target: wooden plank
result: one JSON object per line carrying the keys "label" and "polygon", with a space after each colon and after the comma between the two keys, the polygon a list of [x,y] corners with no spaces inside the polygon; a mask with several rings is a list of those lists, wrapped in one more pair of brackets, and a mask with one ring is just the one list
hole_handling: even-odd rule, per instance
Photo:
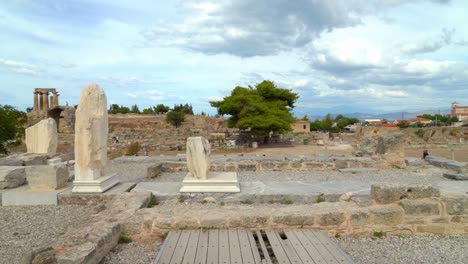
{"label": "wooden plank", "polygon": [[223,230],[219,230],[219,263],[222,264],[230,264],[230,255],[229,244],[228,231],[224,229]]}
{"label": "wooden plank", "polygon": [[304,246],[300,241],[296,235],[290,230],[283,230],[286,235],[291,245],[295,250],[296,251],[298,256],[304,264],[314,264],[316,263],[309,254]]}
{"label": "wooden plank", "polygon": [[275,233],[277,237],[278,240],[283,248],[283,249],[288,257],[291,264],[302,264],[302,262],[293,246],[292,245],[289,239],[286,238],[286,239],[281,238],[280,231],[281,230],[276,230]]}
{"label": "wooden plank", "polygon": [[328,250],[335,258],[339,264],[340,263],[345,264],[354,263],[350,257],[332,240],[322,232],[316,232],[315,235],[320,241]]}
{"label": "wooden plank", "polygon": [[190,230],[183,230],[180,236],[176,246],[175,251],[172,257],[170,264],[182,264],[183,257],[184,257],[190,235]]}
{"label": "wooden plank", "polygon": [[251,233],[248,234],[246,230],[242,229],[238,229],[237,232],[242,261],[243,264],[255,264],[254,257],[252,252],[252,248],[249,237],[247,236]]}
{"label": "wooden plank", "polygon": [[283,247],[282,246],[278,240],[276,235],[274,231],[268,230],[265,231],[275,256],[279,264],[285,264],[290,263],[289,259],[284,251]]}
{"label": "wooden plank", "polygon": [[325,259],[323,258],[318,250],[313,244],[301,230],[300,230],[295,229],[290,231],[295,235],[314,262],[314,263],[319,264],[323,264],[327,263]]}
{"label": "wooden plank", "polygon": [[190,230],[190,235],[183,259],[182,263],[185,264],[194,264],[196,255],[198,242],[199,240],[200,230]]}
{"label": "wooden plank", "polygon": [[333,264],[337,264],[338,263],[334,257],[315,235],[316,231],[306,230],[302,230],[302,231],[309,240],[315,247],[319,252],[322,257],[326,262],[325,263]]}
{"label": "wooden plank", "polygon": [[254,260],[254,263],[259,264],[263,263],[262,262],[260,257],[259,250],[257,246],[257,244],[253,235],[253,233],[252,231],[246,230],[246,232],[248,239],[249,239],[252,252]]}
{"label": "wooden plank", "polygon": [[260,231],[256,231],[257,236],[260,244],[261,249],[263,253],[264,258],[262,262],[265,262],[267,264],[272,264],[272,261],[270,257],[264,241],[262,235]]}
{"label": "wooden plank", "polygon": [[217,264],[219,260],[218,249],[219,251],[219,231],[217,230],[209,230],[209,238],[208,249],[207,264]]}
{"label": "wooden plank", "polygon": [[169,232],[164,242],[160,252],[154,263],[157,264],[169,264],[174,253],[179,238],[181,234],[181,230],[174,230]]}
{"label": "wooden plank", "polygon": [[242,259],[237,231],[238,230],[233,229],[229,229],[228,232],[229,239],[230,259],[231,264],[242,264]]}
{"label": "wooden plank", "polygon": [[199,235],[199,239],[197,247],[197,251],[195,259],[195,264],[203,264],[207,263],[207,254],[208,244],[209,234],[207,230],[201,230]]}

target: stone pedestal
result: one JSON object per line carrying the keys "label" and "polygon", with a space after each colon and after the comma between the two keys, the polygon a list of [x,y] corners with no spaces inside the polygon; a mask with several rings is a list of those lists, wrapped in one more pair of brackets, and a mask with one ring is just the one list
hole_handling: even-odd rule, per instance
{"label": "stone pedestal", "polygon": [[26,167],[26,177],[28,181],[28,184],[31,190],[55,190],[60,189],[66,187],[68,179],[69,174],[67,168],[48,165],[41,165],[37,166],[30,166]]}
{"label": "stone pedestal", "polygon": [[75,180],[73,183],[73,187],[72,192],[75,193],[100,193],[104,192],[120,182],[118,180],[115,174],[110,174],[95,179],[93,180]]}
{"label": "stone pedestal", "polygon": [[83,89],[79,105],[76,111],[75,136],[75,179],[72,192],[77,193],[100,193],[105,191],[118,183],[116,175],[105,175],[104,171],[107,161],[107,144],[108,128],[107,99],[103,90],[97,84],[91,84]]}
{"label": "stone pedestal", "polygon": [[193,177],[191,173],[187,174],[182,183],[182,187],[179,192],[186,193],[235,193],[240,192],[240,188],[236,172],[213,172],[209,174],[208,179],[198,179]]}

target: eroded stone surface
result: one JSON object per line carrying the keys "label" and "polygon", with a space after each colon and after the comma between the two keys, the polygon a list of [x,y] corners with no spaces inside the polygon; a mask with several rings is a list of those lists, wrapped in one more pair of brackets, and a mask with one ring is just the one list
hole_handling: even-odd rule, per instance
{"label": "eroded stone surface", "polygon": [[50,118],[39,121],[40,122],[30,127],[26,128],[25,133],[25,139],[28,153],[39,153],[46,154],[50,157],[56,154],[57,147],[58,143],[58,138],[57,125],[54,119]]}
{"label": "eroded stone surface", "polygon": [[188,170],[194,178],[199,179],[208,179],[208,172],[210,168],[210,162],[209,158],[210,152],[210,146],[208,140],[202,137],[189,137],[187,140],[187,149],[186,153]]}
{"label": "eroded stone surface", "polygon": [[37,166],[30,166],[26,167],[26,175],[30,189],[35,190],[54,190],[62,188],[66,186],[68,179],[68,170],[64,167],[60,167],[49,165],[41,165]]}
{"label": "eroded stone surface", "polygon": [[102,176],[107,160],[107,144],[108,126],[107,99],[103,90],[96,84],[91,84],[84,88],[81,94],[81,98],[76,112],[75,135],[75,178],[80,181],[93,180]]}
{"label": "eroded stone surface", "polygon": [[18,186],[22,185],[25,183],[26,179],[25,167],[19,166],[0,166],[0,189],[5,189],[14,188]]}

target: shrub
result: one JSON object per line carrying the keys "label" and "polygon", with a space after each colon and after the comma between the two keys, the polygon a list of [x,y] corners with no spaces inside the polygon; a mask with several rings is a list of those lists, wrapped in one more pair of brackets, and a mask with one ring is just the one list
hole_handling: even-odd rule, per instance
{"label": "shrub", "polygon": [[132,241],[131,237],[122,235],[122,236],[119,237],[118,243],[121,244],[131,243]]}
{"label": "shrub", "polygon": [[147,206],[147,208],[151,208],[157,205],[159,205],[159,203],[156,198],[155,196],[151,195],[150,201],[149,202]]}
{"label": "shrub", "polygon": [[419,130],[415,131],[415,134],[421,138],[424,136],[424,130],[422,129],[417,129]]}
{"label": "shrub", "polygon": [[141,147],[139,143],[138,142],[134,142],[130,144],[125,155],[128,156],[132,156],[136,155],[140,151]]}

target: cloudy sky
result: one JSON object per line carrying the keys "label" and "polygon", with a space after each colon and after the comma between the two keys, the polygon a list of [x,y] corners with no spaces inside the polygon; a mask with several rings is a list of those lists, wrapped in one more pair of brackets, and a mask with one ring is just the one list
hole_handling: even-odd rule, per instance
{"label": "cloudy sky", "polygon": [[176,103],[190,103],[196,112],[216,113],[208,102],[228,95],[235,86],[255,84],[265,79],[272,80],[280,87],[291,89],[301,96],[294,111],[297,116],[333,113],[369,112],[382,113],[406,110],[447,109],[454,100],[468,106],[468,1],[462,0],[322,0],[184,0],[180,1],[126,0],[2,0],[0,4],[0,104],[11,104],[23,110],[33,104],[33,88],[38,87],[53,87],[59,89],[61,103],[78,104],[81,89],[91,82],[96,82],[106,91],[109,103],[127,105],[138,104],[140,109],[161,103],[171,106]]}

